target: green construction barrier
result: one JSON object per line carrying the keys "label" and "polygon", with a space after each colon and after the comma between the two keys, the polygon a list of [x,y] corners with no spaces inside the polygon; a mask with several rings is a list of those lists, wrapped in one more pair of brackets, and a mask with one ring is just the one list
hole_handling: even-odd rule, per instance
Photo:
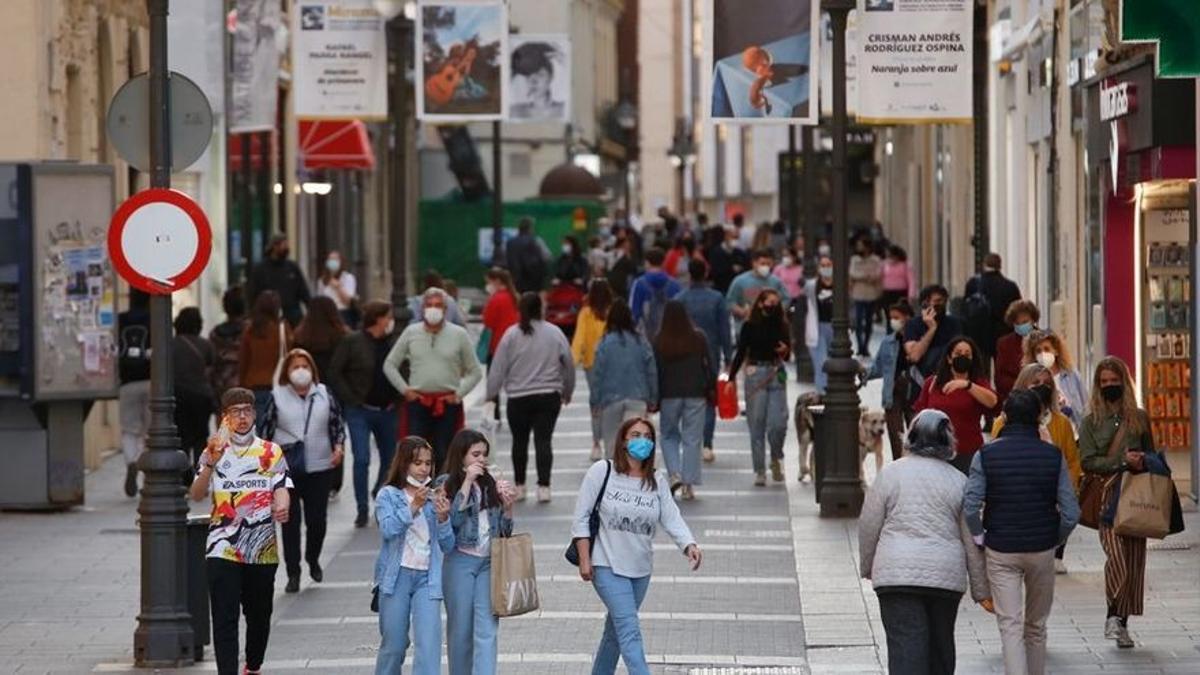
{"label": "green construction barrier", "polygon": [[[419,205],[419,221],[417,255],[417,277],[432,267],[446,278],[454,280],[460,287],[481,287],[487,266],[481,259],[481,251],[490,258],[492,234],[492,203],[487,201],[469,203],[441,200],[422,200]],[[585,251],[588,239],[596,230],[596,221],[607,214],[605,207],[598,201],[530,200],[503,204],[503,224],[506,229],[505,239],[511,238],[520,219],[527,216],[533,218],[535,231],[546,243],[555,257],[559,254],[562,236],[576,235]],[[576,208],[583,208],[586,215],[586,228],[576,231],[573,219]]]}

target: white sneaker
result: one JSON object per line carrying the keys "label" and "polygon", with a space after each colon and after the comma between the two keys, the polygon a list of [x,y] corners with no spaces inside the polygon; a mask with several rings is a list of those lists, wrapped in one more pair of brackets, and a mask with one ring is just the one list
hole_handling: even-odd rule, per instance
{"label": "white sneaker", "polygon": [[1107,639],[1117,639],[1122,628],[1120,617],[1112,616],[1107,618],[1105,623],[1104,636]]}
{"label": "white sneaker", "polygon": [[1122,625],[1117,634],[1116,641],[1118,648],[1123,649],[1133,648],[1135,646],[1135,642],[1130,635],[1126,626]]}
{"label": "white sneaker", "polygon": [[715,454],[712,447],[704,447],[702,453],[702,460],[707,463],[712,463],[715,459]]}
{"label": "white sneaker", "polygon": [[539,486],[537,489],[537,503],[547,503],[551,501],[551,489],[547,486]]}
{"label": "white sneaker", "polygon": [[523,502],[526,498],[526,489],[524,485],[516,485],[514,489],[515,489],[515,493],[514,500],[518,502]]}
{"label": "white sneaker", "polygon": [[764,471],[757,473],[753,484],[757,487],[762,487],[766,485],[766,475]]}
{"label": "white sneaker", "polygon": [[1059,575],[1064,575],[1068,573],[1068,571],[1063,560],[1059,559],[1055,559],[1054,564],[1055,569],[1055,573]]}
{"label": "white sneaker", "polygon": [[682,496],[683,500],[687,501],[691,501],[695,499],[694,489],[692,485],[684,485],[682,488]]}
{"label": "white sneaker", "polygon": [[592,448],[590,456],[590,460],[594,462],[599,461],[602,457],[602,453],[601,449],[599,445],[594,444]]}

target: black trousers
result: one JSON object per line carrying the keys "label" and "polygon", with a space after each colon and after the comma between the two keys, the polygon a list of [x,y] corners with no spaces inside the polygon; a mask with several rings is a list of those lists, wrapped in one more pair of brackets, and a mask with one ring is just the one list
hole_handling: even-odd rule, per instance
{"label": "black trousers", "polygon": [[290,489],[290,509],[288,521],[282,525],[283,546],[286,571],[289,577],[300,575],[300,568],[301,518],[302,514],[307,536],[304,559],[310,565],[319,559],[326,533],[328,504],[331,485],[340,467],[320,472],[292,475],[294,487]]}
{"label": "black trousers", "polygon": [[209,439],[209,422],[213,414],[213,405],[211,396],[183,391],[175,391],[175,420],[184,452],[189,455],[194,466]]}
{"label": "black trousers", "polygon": [[213,628],[213,647],[219,675],[238,675],[239,637],[239,609],[246,617],[246,665],[248,670],[258,670],[262,666],[269,637],[271,616],[273,607],[274,581],[277,568],[275,564],[260,565],[238,563],[221,559],[209,558],[206,563]]}
{"label": "black trousers", "polygon": [[954,631],[958,608],[962,593],[891,592],[878,593],[881,616],[887,638],[889,675],[951,675],[955,672],[956,658]]}
{"label": "black trousers", "polygon": [[559,393],[546,393],[512,398],[508,398],[507,417],[513,440],[512,457],[516,485],[524,485],[526,481],[530,433],[533,433],[536,455],[537,484],[545,488],[550,485],[553,460],[552,447],[552,437],[563,399]]}
{"label": "black trousers", "polygon": [[434,465],[439,473],[444,464],[450,442],[456,432],[459,417],[462,412],[462,404],[446,404],[442,416],[435,416],[432,409],[423,405],[418,400],[406,403],[409,434],[423,438],[433,447]]}

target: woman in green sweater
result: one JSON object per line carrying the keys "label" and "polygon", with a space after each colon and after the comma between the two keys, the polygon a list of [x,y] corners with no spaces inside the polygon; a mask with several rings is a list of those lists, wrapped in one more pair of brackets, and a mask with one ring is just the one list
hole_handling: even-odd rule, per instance
{"label": "woman in green sweater", "polygon": [[[1079,449],[1083,470],[1090,473],[1115,476],[1106,486],[1101,504],[1108,504],[1111,491],[1119,486],[1120,476],[1124,471],[1140,472],[1146,469],[1145,453],[1153,453],[1155,449],[1148,414],[1137,405],[1135,388],[1127,366],[1121,359],[1109,356],[1096,365],[1088,414],[1084,417],[1080,426]],[[1105,586],[1108,609],[1104,637],[1116,640],[1119,648],[1130,648],[1135,645],[1127,630],[1127,620],[1130,615],[1142,615],[1146,556],[1146,539],[1116,535],[1111,524],[1102,521],[1099,528],[1099,537],[1106,556],[1105,573]]]}

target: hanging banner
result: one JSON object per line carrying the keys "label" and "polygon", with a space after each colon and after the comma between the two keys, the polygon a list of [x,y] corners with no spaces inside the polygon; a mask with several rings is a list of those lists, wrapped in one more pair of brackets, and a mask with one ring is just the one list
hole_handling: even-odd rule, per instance
{"label": "hanging banner", "polygon": [[498,0],[438,0],[419,3],[416,24],[417,36],[415,66],[417,115],[419,119],[445,122],[499,120],[507,114],[507,99],[509,60],[507,6]]}
{"label": "hanging banner", "polygon": [[518,122],[553,122],[566,123],[570,121],[571,67],[569,35],[514,35],[509,38],[510,48],[510,76],[508,120]]}
{"label": "hanging banner", "polygon": [[384,120],[388,116],[387,47],[384,20],[374,8],[370,0],[330,0],[322,3],[304,0],[293,13],[294,23],[292,32],[293,84],[296,117],[306,119],[339,119]]}
{"label": "hanging banner", "polygon": [[266,0],[236,0],[237,19],[234,38],[232,72],[232,100],[229,129],[233,133],[238,133],[274,130],[276,122],[277,94],[280,55],[276,40],[276,33],[280,26],[280,3]]}
{"label": "hanging banner", "polygon": [[[833,88],[832,66],[833,62],[832,44],[833,36],[832,24],[828,12],[822,12],[821,19],[820,68],[821,68],[820,85],[821,116],[832,116],[833,108],[832,94]],[[851,10],[848,14],[846,34],[846,93],[847,115],[855,116],[858,100],[857,81],[858,33],[857,10]]]}
{"label": "hanging banner", "polygon": [[716,122],[737,123],[769,122],[795,124],[816,124],[818,115],[817,77],[819,58],[819,0],[708,0],[704,17],[705,52],[701,67],[709,119]]}
{"label": "hanging banner", "polygon": [[973,23],[974,0],[859,0],[858,31],[858,119],[860,123],[883,124],[950,123],[972,121]]}

